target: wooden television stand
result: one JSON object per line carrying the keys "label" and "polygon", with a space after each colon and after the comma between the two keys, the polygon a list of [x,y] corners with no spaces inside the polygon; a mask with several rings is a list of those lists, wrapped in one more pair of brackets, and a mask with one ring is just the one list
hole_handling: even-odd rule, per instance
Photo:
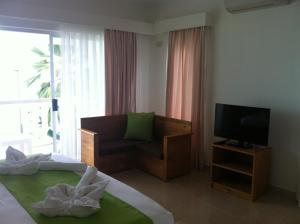
{"label": "wooden television stand", "polygon": [[256,199],[265,191],[268,186],[270,161],[270,147],[253,147],[248,149],[227,145],[225,141],[213,143],[212,149],[213,151],[211,165],[211,184],[212,188],[225,191],[246,199],[254,201]]}

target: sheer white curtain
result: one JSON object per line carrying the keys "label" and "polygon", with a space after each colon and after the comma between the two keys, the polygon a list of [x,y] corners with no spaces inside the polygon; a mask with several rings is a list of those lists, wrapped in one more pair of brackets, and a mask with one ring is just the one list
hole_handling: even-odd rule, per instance
{"label": "sheer white curtain", "polygon": [[81,155],[80,136],[79,127],[80,129],[80,118],[84,117],[104,115],[105,111],[105,94],[104,41],[104,31],[94,31],[83,29],[64,27],[62,30],[62,48],[63,68],[61,92],[61,101],[60,105],[61,121],[61,142],[60,153],[75,159],[80,159]]}

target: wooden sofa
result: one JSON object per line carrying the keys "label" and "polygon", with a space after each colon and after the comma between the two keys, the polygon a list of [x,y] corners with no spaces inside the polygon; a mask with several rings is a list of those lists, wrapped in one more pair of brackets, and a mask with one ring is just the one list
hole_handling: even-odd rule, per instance
{"label": "wooden sofa", "polygon": [[109,174],[133,168],[139,168],[166,181],[171,178],[185,174],[190,171],[191,147],[191,122],[185,121],[159,116],[155,116],[154,121],[154,136],[153,141],[149,142],[125,140],[123,138],[126,129],[127,121],[127,115],[115,115],[113,116],[108,116],[84,118],[81,119],[81,157],[83,162],[96,167],[101,171]]}

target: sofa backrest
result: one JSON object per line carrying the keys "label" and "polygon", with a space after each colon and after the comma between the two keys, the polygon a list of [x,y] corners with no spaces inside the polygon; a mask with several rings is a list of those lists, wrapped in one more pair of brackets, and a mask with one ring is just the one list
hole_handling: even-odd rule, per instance
{"label": "sofa backrest", "polygon": [[122,139],[124,135],[126,130],[127,120],[127,115],[114,115],[110,116],[92,117],[85,118],[81,118],[81,128],[90,130],[99,133],[101,139],[99,140],[104,141],[110,141]]}
{"label": "sofa backrest", "polygon": [[[113,115],[111,116],[91,117],[85,118],[81,118],[81,128],[93,131],[99,133],[100,141],[111,141],[123,139],[126,130],[127,122],[127,115]],[[177,134],[192,133],[192,126],[191,122],[182,120],[164,117],[155,115],[154,120],[154,139],[162,140],[163,136]]]}
{"label": "sofa backrest", "polygon": [[154,127],[154,132],[155,138],[160,139],[164,138],[163,137],[163,136],[177,134],[191,133],[192,131],[192,126],[191,122],[182,120],[164,117],[156,115],[155,114]]}

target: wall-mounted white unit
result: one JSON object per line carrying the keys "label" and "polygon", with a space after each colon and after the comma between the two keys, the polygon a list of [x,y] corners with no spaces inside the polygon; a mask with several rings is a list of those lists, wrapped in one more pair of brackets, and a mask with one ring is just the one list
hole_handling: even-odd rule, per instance
{"label": "wall-mounted white unit", "polygon": [[234,13],[239,13],[247,11],[276,6],[285,5],[289,4],[292,1],[290,0],[224,0],[225,7],[229,12]]}

